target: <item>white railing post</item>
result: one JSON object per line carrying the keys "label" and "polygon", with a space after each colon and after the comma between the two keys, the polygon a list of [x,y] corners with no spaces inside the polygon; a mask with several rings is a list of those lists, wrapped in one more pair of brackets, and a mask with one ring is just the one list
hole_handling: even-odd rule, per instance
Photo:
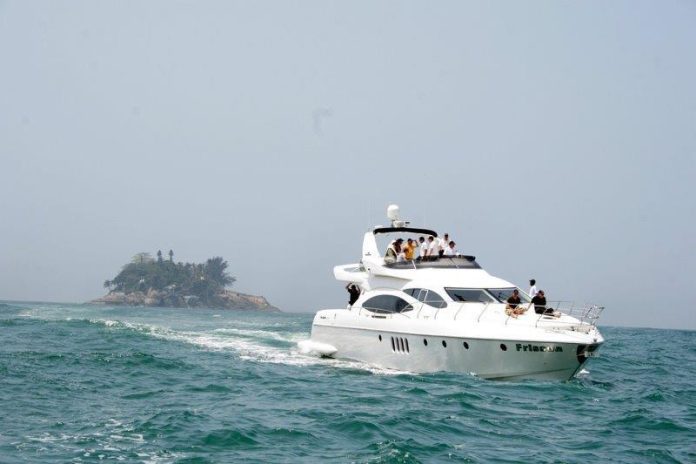
{"label": "white railing post", "polygon": [[535,325],[535,328],[539,327],[538,326],[538,324],[541,319],[544,315],[543,313],[542,313],[538,315]]}
{"label": "white railing post", "polygon": [[477,323],[479,323],[481,318],[483,314],[488,308],[490,304],[490,302],[487,302],[483,309],[479,315],[477,319]]}

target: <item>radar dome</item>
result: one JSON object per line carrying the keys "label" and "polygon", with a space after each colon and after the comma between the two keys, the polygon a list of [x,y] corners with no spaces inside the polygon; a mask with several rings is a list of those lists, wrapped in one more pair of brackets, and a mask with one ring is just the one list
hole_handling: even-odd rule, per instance
{"label": "radar dome", "polygon": [[392,221],[396,221],[399,220],[400,215],[399,206],[395,204],[392,204],[388,206],[387,210],[387,214],[388,218]]}

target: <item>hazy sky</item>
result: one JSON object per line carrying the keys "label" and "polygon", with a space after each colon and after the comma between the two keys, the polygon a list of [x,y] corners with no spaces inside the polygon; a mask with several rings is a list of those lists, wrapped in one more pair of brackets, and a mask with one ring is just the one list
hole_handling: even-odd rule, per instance
{"label": "hazy sky", "polygon": [[237,290],[264,295],[283,310],[307,312],[346,305],[347,293],[333,277],[332,266],[359,260],[363,232],[376,224],[386,224],[385,207],[394,201],[414,224],[451,233],[462,252],[474,254],[489,272],[524,286],[533,276],[551,299],[574,299],[607,305],[602,324],[696,329],[696,192],[696,1],[471,2],[169,1],[5,1],[0,9],[0,299],[83,301],[103,295],[103,286],[136,252],[174,249],[176,260],[199,261],[219,254],[229,261]]}

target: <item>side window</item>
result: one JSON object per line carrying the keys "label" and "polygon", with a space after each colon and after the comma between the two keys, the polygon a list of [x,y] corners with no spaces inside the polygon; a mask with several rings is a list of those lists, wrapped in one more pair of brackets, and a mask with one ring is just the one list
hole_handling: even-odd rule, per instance
{"label": "side window", "polygon": [[443,308],[447,306],[446,301],[438,294],[432,290],[415,288],[406,290],[405,292],[420,301],[430,306],[437,308]]}
{"label": "side window", "polygon": [[413,308],[408,302],[396,296],[390,295],[379,295],[365,301],[362,306],[366,309],[374,312],[385,313],[404,312],[412,310]]}

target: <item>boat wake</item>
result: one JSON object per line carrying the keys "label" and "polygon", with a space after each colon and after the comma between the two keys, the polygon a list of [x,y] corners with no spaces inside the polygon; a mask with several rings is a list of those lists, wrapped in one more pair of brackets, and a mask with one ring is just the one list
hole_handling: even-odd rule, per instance
{"label": "boat wake", "polygon": [[303,340],[298,343],[298,347],[301,353],[316,356],[326,357],[330,357],[336,353],[337,349],[331,345],[313,341],[311,339]]}
{"label": "boat wake", "polygon": [[106,327],[113,330],[127,330],[164,340],[189,344],[209,351],[234,352],[240,359],[255,362],[281,364],[296,366],[329,366],[336,368],[365,371],[378,375],[393,375],[410,374],[409,372],[380,368],[363,362],[346,360],[338,360],[325,358],[336,350],[329,345],[319,344],[307,339],[307,334],[303,332],[283,333],[257,329],[218,328],[211,331],[180,331],[161,326],[104,319],[90,319],[88,322]]}
{"label": "boat wake", "polygon": [[46,307],[25,308],[16,315],[20,317],[36,319],[48,322],[83,323],[100,326],[110,331],[124,331],[171,342],[184,343],[205,350],[231,353],[246,361],[265,363],[283,364],[293,366],[329,366],[333,368],[362,371],[377,375],[393,375],[412,374],[409,372],[383,368],[360,361],[331,359],[327,357],[335,353],[335,348],[329,345],[311,341],[303,327],[296,325],[290,327],[281,321],[233,320],[234,327],[218,327],[199,330],[183,330],[154,322],[130,321],[119,318],[108,318],[96,317],[93,309],[76,311],[48,304]]}

